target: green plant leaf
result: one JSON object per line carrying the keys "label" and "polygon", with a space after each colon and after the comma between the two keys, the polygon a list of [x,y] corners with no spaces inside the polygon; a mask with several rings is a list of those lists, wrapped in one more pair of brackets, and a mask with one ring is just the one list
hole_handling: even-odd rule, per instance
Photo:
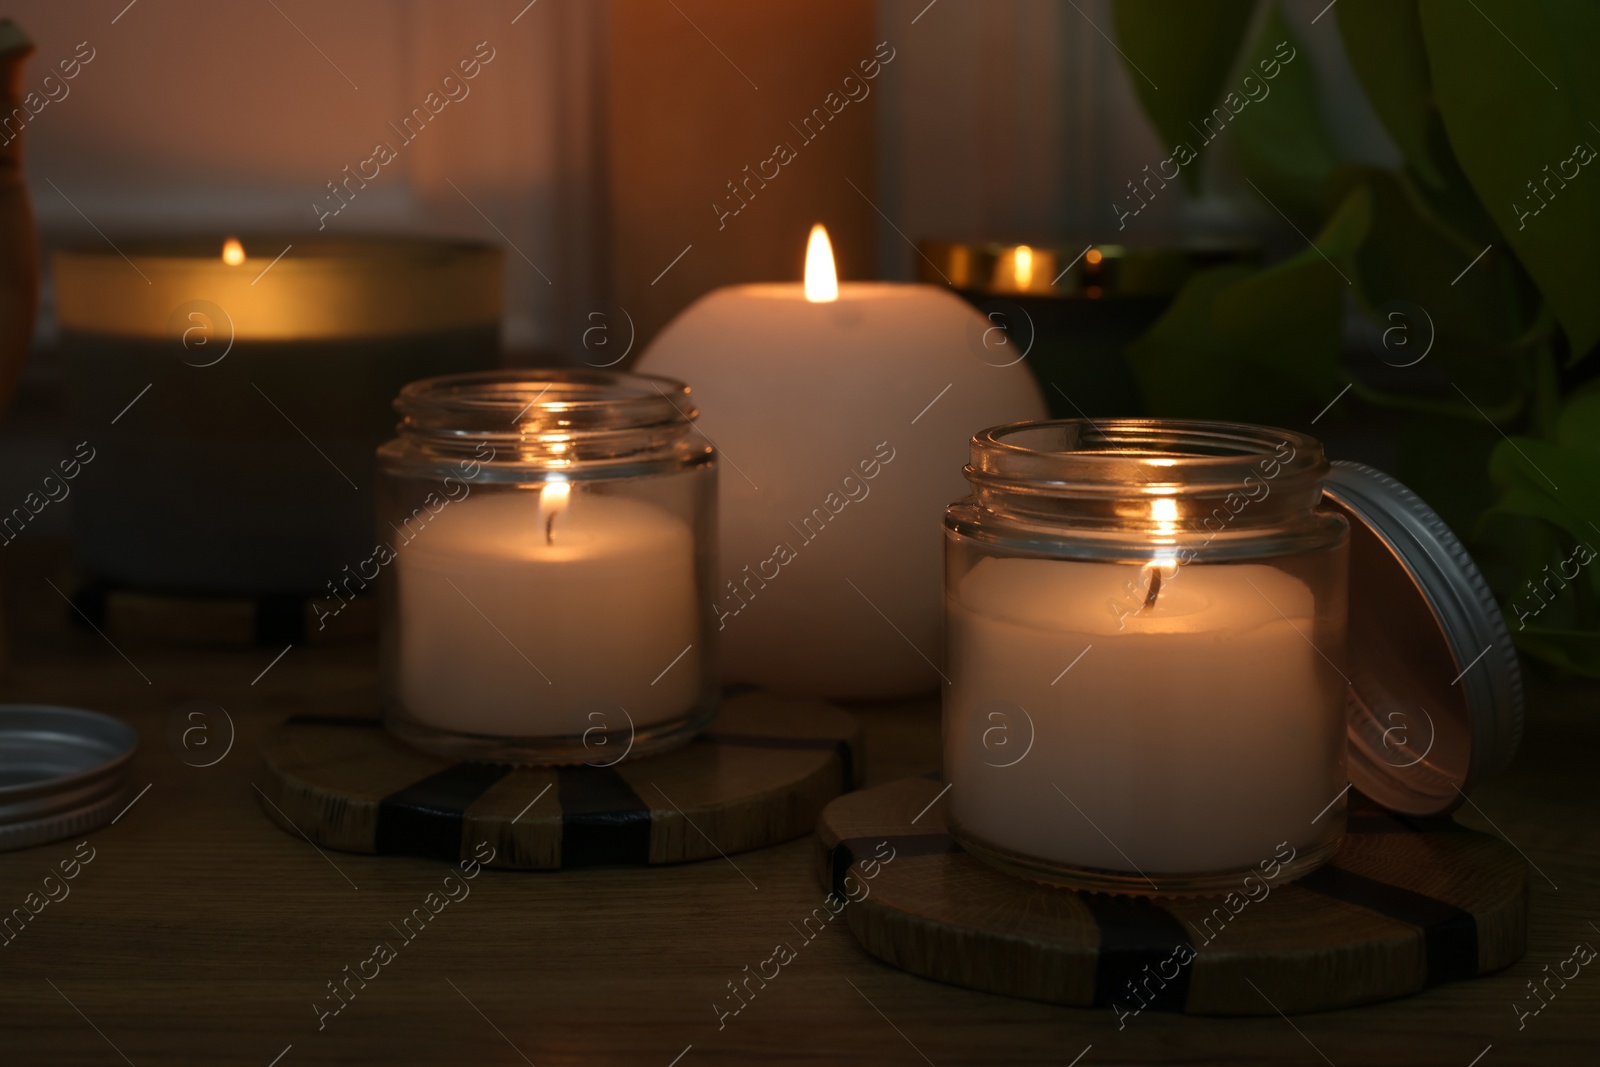
{"label": "green plant leaf", "polygon": [[[1247,177],[1272,204],[1306,230],[1320,223],[1329,207],[1327,182],[1337,163],[1334,147],[1323,125],[1310,56],[1297,43],[1276,6],[1247,52],[1247,68],[1262,87],[1263,97],[1256,101],[1232,91],[1223,97],[1223,112],[1236,114],[1223,136],[1230,137],[1237,157]],[[1268,80],[1266,71],[1277,72]]]}
{"label": "green plant leaf", "polygon": [[[1576,536],[1595,536],[1600,533],[1592,524],[1600,525],[1600,453],[1591,449],[1513,436],[1502,441],[1490,458],[1489,472],[1495,483],[1530,501],[1519,505],[1530,514],[1535,512]],[[1502,509],[1507,503],[1503,501],[1495,506]]]}
{"label": "green plant leaf", "polygon": [[[1442,189],[1419,182],[1418,192],[1433,213],[1467,248],[1459,262],[1464,269],[1484,247],[1491,244],[1499,245],[1499,254],[1507,255],[1498,227],[1482,203],[1451,148],[1442,117],[1436,116],[1432,122],[1433,138],[1439,146],[1435,156],[1446,175]],[[1522,287],[1531,293],[1538,293],[1532,282],[1522,273]]]}
{"label": "green plant leaf", "polygon": [[1446,187],[1445,171],[1436,160],[1432,126],[1439,121],[1429,77],[1427,56],[1416,0],[1344,0],[1335,10],[1348,57],[1372,106],[1409,165],[1434,188]]}
{"label": "green plant leaf", "polygon": [[1510,418],[1526,407],[1531,365],[1518,346],[1536,318],[1537,305],[1530,302],[1518,267],[1504,249],[1490,251],[1467,273],[1457,265],[1470,257],[1456,236],[1440,222],[1404,174],[1370,168],[1350,168],[1372,193],[1373,221],[1356,257],[1355,279],[1362,309],[1388,342],[1392,335],[1408,346],[1378,353],[1396,366],[1415,358],[1417,363],[1400,372],[1368,376],[1363,394],[1372,400],[1380,383],[1392,391],[1377,395],[1378,402],[1421,410],[1452,410],[1476,421],[1481,417],[1449,384],[1453,381],[1488,412]]}
{"label": "green plant leaf", "polygon": [[[1417,415],[1437,415],[1454,421],[1479,420],[1485,415],[1494,422],[1484,424],[1486,428],[1511,420],[1526,409],[1526,396],[1514,395],[1505,403],[1485,407],[1481,402],[1476,410],[1464,404],[1455,390],[1448,390],[1448,381],[1440,379],[1438,391],[1396,391],[1358,379],[1353,384],[1353,394],[1377,407],[1400,410]],[[1430,455],[1430,448],[1425,440],[1419,440],[1416,446],[1421,452],[1424,463]],[[1472,477],[1481,479],[1482,463],[1470,473]],[[1413,425],[1409,420],[1401,424],[1402,431]]]}
{"label": "green plant leaf", "polygon": [[1221,334],[1262,366],[1270,368],[1298,383],[1307,395],[1317,395],[1337,380],[1344,300],[1354,272],[1354,258],[1371,225],[1371,198],[1366,188],[1357,188],[1315,237],[1313,246],[1218,293],[1214,319]]}
{"label": "green plant leaf", "polygon": [[1515,265],[1506,255],[1490,250],[1471,270],[1461,274],[1463,254],[1470,256],[1480,249],[1467,249],[1442,225],[1404,177],[1377,169],[1365,169],[1361,177],[1373,195],[1373,223],[1357,257],[1358,287],[1371,308],[1379,308],[1389,301],[1408,300],[1428,310],[1438,333],[1497,347],[1503,354],[1532,324],[1538,310],[1524,301]]}
{"label": "green plant leaf", "polygon": [[1525,653],[1539,660],[1574,673],[1590,677],[1600,676],[1600,630],[1554,629],[1531,625],[1520,631],[1513,620],[1508,620],[1517,646]]}
{"label": "green plant leaf", "polygon": [[[1590,119],[1600,123],[1600,68],[1595,61],[1595,51],[1600,42],[1600,16],[1591,0],[1545,0],[1541,6],[1549,22],[1551,36],[1562,65],[1572,76],[1565,81],[1557,80],[1563,91],[1572,91],[1578,98],[1578,109]],[[1521,14],[1524,5],[1518,4],[1515,9]]]}
{"label": "green plant leaf", "polygon": [[1600,394],[1584,393],[1571,400],[1556,417],[1554,442],[1514,436],[1500,441],[1489,460],[1490,475],[1502,494],[1482,519],[1473,543],[1500,598],[1517,644],[1526,654],[1564,669],[1600,677],[1600,559],[1600,461]]}
{"label": "green plant leaf", "polygon": [[1251,276],[1253,269],[1247,266],[1222,265],[1192,275],[1154,326],[1124,349],[1138,377],[1148,413],[1158,417],[1240,418],[1266,409],[1271,397],[1271,388],[1250,379],[1240,353],[1234,350],[1213,324],[1213,309],[1219,292]]}
{"label": "green plant leaf", "polygon": [[[1574,396],[1561,411],[1556,420],[1556,439],[1559,444],[1574,449],[1587,450],[1595,455],[1596,462],[1600,464],[1600,392],[1590,392]],[[1600,511],[1600,499],[1593,502]]]}
{"label": "green plant leaf", "polygon": [[1397,423],[1395,457],[1390,468],[1394,475],[1427,502],[1464,541],[1475,532],[1486,509],[1496,502],[1496,491],[1485,475],[1488,461],[1496,445],[1504,441],[1495,428],[1469,409],[1464,418],[1459,410],[1460,396],[1450,389],[1457,406],[1448,412],[1410,412]]}
{"label": "green plant leaf", "polygon": [[[1128,74],[1147,115],[1168,148],[1193,140],[1190,124],[1209,114],[1221,95],[1223,84],[1235,61],[1256,4],[1253,0],[1117,0],[1112,4],[1112,19],[1121,54],[1129,65]],[[1184,173],[1191,192],[1197,188],[1199,168],[1185,168]]]}
{"label": "green plant leaf", "polygon": [[1600,4],[1580,0],[1476,0],[1467,8],[1453,0],[1421,0],[1420,13],[1436,95],[1454,152],[1485,208],[1547,299],[1568,336],[1575,360],[1588,353],[1600,339],[1600,244],[1587,237],[1600,232],[1600,169],[1594,146],[1600,145],[1600,131],[1589,121],[1600,114],[1600,90],[1593,57],[1600,44]]}
{"label": "green plant leaf", "polygon": [[[1378,406],[1480,421],[1484,412],[1498,422],[1508,422],[1530,409],[1530,389],[1538,376],[1531,358],[1545,337],[1536,329],[1544,310],[1530,281],[1503,245],[1486,252],[1469,272],[1460,270],[1483,247],[1469,244],[1440,216],[1408,173],[1349,164],[1336,171],[1329,190],[1370,189],[1373,203],[1372,223],[1356,257],[1356,304],[1372,326],[1367,344],[1382,338],[1384,347],[1371,352],[1395,369],[1382,368],[1362,354],[1351,363],[1356,395]],[[1479,411],[1460,396],[1452,383],[1471,396]],[[1462,179],[1466,197],[1477,201]]]}
{"label": "green plant leaf", "polygon": [[1370,220],[1370,198],[1363,188],[1352,193],[1309,248],[1288,260],[1259,272],[1236,264],[1212,268],[1191,278],[1155,325],[1126,349],[1152,415],[1225,418],[1274,423],[1286,421],[1291,406],[1307,399],[1324,401],[1338,392],[1340,331],[1348,273]]}

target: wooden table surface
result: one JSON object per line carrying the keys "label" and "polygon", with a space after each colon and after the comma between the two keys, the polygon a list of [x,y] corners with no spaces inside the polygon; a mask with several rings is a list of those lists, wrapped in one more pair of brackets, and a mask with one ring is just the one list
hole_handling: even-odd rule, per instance
{"label": "wooden table surface", "polygon": [[[1514,1005],[1533,1006],[1526,983],[1554,972],[1580,941],[1600,946],[1600,805],[1593,786],[1600,741],[1600,691],[1591,686],[1535,689],[1523,752],[1507,775],[1480,788],[1460,820],[1509,838],[1535,866],[1528,954],[1508,971],[1398,1001],[1309,1016],[1215,1019],[1143,1012],[1120,1031],[1112,1011],[1067,1009],[951,988],[899,972],[863,954],[845,930],[832,926],[721,1028],[714,1005],[821,901],[809,839],[719,860],[667,868],[481,873],[335,1015],[318,1020],[331,983],[370,955],[452,870],[437,862],[328,853],[274,827],[259,811],[257,740],[267,726],[288,713],[344,709],[371,699],[373,647],[294,647],[254,683],[279,650],[184,651],[119,640],[121,654],[93,632],[68,625],[69,609],[49,583],[69,591],[73,578],[64,553],[19,543],[0,550],[12,663],[0,700],[82,706],[126,717],[141,733],[134,788],[151,787],[115,824],[87,836],[94,858],[0,953],[0,1065],[7,1067],[413,1065],[625,1064],[658,1067],[748,1063],[995,1064],[1360,1064],[1427,1065],[1592,1064],[1600,1061],[1600,963],[1583,969],[1520,1026]],[[939,721],[933,700],[855,709],[867,720],[869,785],[937,766]],[[229,755],[207,769],[188,766],[167,736],[174,710],[190,699],[214,700],[229,712],[238,734]],[[78,839],[0,855],[0,915],[19,905],[78,844]]]}

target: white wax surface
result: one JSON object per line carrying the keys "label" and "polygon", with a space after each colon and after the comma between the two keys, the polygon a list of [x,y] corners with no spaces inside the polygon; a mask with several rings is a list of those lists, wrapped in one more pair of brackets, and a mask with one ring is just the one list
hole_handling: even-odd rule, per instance
{"label": "white wax surface", "polygon": [[[444,507],[411,542],[397,544],[400,697],[411,719],[442,729],[505,736],[579,735],[597,724],[621,731],[627,723],[606,705],[621,705],[637,727],[674,718],[690,710],[700,694],[701,673],[693,539],[687,524],[653,504],[587,492],[580,482],[554,521],[552,544],[547,542],[539,491],[477,493]],[[656,682],[652,681],[690,644],[696,645]],[[595,709],[606,712],[603,724],[587,716]]]}
{"label": "white wax surface", "polygon": [[943,509],[969,491],[962,473],[972,433],[1004,422],[1045,417],[1047,408],[1025,363],[999,367],[1016,350],[982,348],[989,322],[948,290],[923,284],[845,283],[836,302],[809,303],[798,284],[747,285],[720,289],[702,298],[667,326],[638,364],[639,371],[673,376],[691,384],[700,411],[699,424],[721,453],[719,477],[721,656],[725,680],[840,698],[884,697],[931,690],[942,683],[930,662],[940,661]]}
{"label": "white wax surface", "polygon": [[1343,682],[1311,644],[1315,600],[1305,583],[1268,565],[1187,565],[1166,581],[1152,611],[1137,611],[1148,580],[1137,566],[1034,559],[987,558],[975,564],[948,598],[948,675],[944,743],[949,812],[966,831],[997,846],[1064,864],[1132,873],[1191,873],[1249,867],[1271,857],[1279,841],[1299,847],[1320,839],[1328,824],[1312,822],[1346,784]]}

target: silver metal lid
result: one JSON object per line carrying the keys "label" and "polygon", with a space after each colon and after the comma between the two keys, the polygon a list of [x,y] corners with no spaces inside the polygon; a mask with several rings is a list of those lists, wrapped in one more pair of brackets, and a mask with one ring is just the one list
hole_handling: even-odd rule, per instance
{"label": "silver metal lid", "polygon": [[72,708],[40,705],[0,705],[0,851],[14,850],[82,834],[102,826],[116,816],[126,799],[129,763],[138,743],[137,732],[121,721],[99,713]]}
{"label": "silver metal lid", "polygon": [[1348,648],[1349,678],[1349,777],[1355,788],[1387,808],[1404,814],[1433,815],[1453,811],[1475,784],[1504,770],[1519,746],[1523,727],[1523,687],[1516,653],[1499,607],[1472,558],[1438,515],[1404,485],[1375,468],[1338,460],[1324,485],[1325,501],[1343,511],[1351,525]]}

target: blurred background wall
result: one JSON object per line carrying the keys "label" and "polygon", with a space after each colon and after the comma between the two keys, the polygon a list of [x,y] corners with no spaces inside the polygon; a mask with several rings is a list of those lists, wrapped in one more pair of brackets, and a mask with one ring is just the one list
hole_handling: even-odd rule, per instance
{"label": "blurred background wall", "polygon": [[[7,11],[36,42],[27,85],[35,89],[59,60],[90,49],[94,57],[26,127],[26,170],[45,249],[135,235],[261,231],[406,232],[470,236],[502,245],[507,261],[505,336],[510,361],[578,360],[591,310],[623,308],[633,320],[635,355],[670,316],[710,288],[740,281],[798,279],[809,223],[828,224],[844,278],[914,278],[918,239],[1108,240],[1124,183],[1164,153],[1142,115],[1113,43],[1106,0],[604,0],[239,0],[15,0]],[[59,407],[48,270],[33,359],[0,444],[0,482],[59,450],[53,414]],[[1338,110],[1328,120],[1345,146],[1388,161],[1394,153],[1359,100],[1329,20],[1313,25],[1320,4],[1294,2],[1288,9]],[[368,156],[455,66],[475,54],[487,56],[466,97],[450,104],[336,215],[324,218],[331,183]],[[1138,224],[1150,239],[1172,230],[1280,230],[1257,201],[1231,195],[1226,174],[1205,201],[1174,195],[1151,205]],[[795,152],[772,181],[749,180],[767,168],[780,142]],[[59,536],[62,508],[36,532]]]}
{"label": "blurred background wall", "polygon": [[[1105,235],[1123,182],[1163,154],[1139,109],[1112,43],[1106,0],[766,0],[761,5],[720,0],[274,0],[220,3],[209,0],[16,0],[7,10],[36,42],[32,81],[86,41],[96,57],[27,128],[28,176],[47,247],[142,231],[183,232],[317,228],[314,204],[454,67],[484,41],[494,56],[469,88],[327,227],[331,231],[401,230],[477,236],[506,246],[508,345],[575,355],[586,305],[610,300],[635,310],[645,336],[697,293],[733,281],[797,276],[806,226],[826,221],[847,276],[911,277],[915,239]],[[1174,195],[1139,218],[1141,229],[1242,225],[1254,211],[1229,202],[1193,203]],[[894,57],[812,143],[792,130],[883,43]],[[720,230],[713,203],[786,138],[799,157]],[[1290,7],[1317,60],[1334,94],[1349,77],[1328,23],[1311,27],[1317,4]],[[1346,140],[1385,150],[1375,124],[1343,106],[1332,119]],[[656,276],[688,245],[695,247],[654,286]]]}
{"label": "blurred background wall", "polygon": [[508,244],[508,342],[520,346],[547,344],[555,305],[595,286],[600,253],[588,220],[597,210],[598,188],[601,6],[542,0],[512,25],[512,4],[385,0],[217,2],[206,0],[98,0],[71,4],[35,0],[10,4],[9,12],[37,44],[30,85],[86,40],[96,57],[27,128],[28,176],[45,246],[100,240],[104,233],[315,230],[328,183],[371,154],[377,140],[400,141],[391,129],[483,41],[492,56],[459,102],[451,103],[337,217],[325,219],[325,232],[412,231],[480,236]]}

